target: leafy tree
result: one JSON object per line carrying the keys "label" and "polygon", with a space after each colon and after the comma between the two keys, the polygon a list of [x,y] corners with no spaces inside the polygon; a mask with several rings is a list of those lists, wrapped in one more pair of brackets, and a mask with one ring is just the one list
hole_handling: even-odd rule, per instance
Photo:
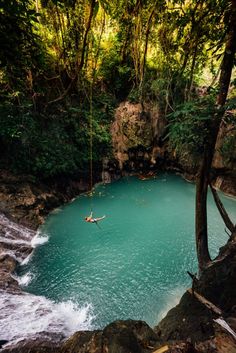
{"label": "leafy tree", "polygon": [[231,5],[231,12],[226,40],[224,55],[221,68],[221,74],[219,80],[219,90],[216,102],[216,113],[212,116],[210,130],[211,128],[211,134],[204,147],[203,156],[199,170],[196,186],[196,240],[199,269],[202,270],[210,263],[210,257],[208,249],[207,213],[207,188],[211,181],[211,166],[215,149],[215,146],[219,130],[224,113],[224,107],[228,92],[234,62],[234,58],[236,50],[236,4],[235,0],[232,0]]}
{"label": "leafy tree", "polygon": [[[201,156],[204,149],[204,139],[208,139],[211,123],[210,115],[214,117],[213,96],[200,98],[196,91],[203,72],[207,67],[212,87],[215,83],[219,66],[219,60],[222,56],[222,47],[229,29],[231,15],[230,2],[225,0],[210,0],[206,2],[201,0],[185,1],[123,0],[110,2],[106,0],[16,0],[6,1],[0,0],[0,10],[1,52],[0,56],[1,74],[0,83],[1,95],[0,108],[2,113],[0,122],[1,132],[1,141],[4,147],[2,163],[16,169],[44,175],[64,173],[88,166],[88,155],[87,151],[89,136],[89,117],[91,104],[93,112],[94,138],[99,147],[94,149],[95,160],[101,159],[101,155],[110,151],[109,126],[113,110],[118,101],[128,98],[142,103],[146,100],[157,102],[160,114],[164,117],[169,115],[170,137],[175,144],[181,143]],[[67,160],[63,162],[63,154]],[[56,147],[53,151],[53,142]],[[59,141],[63,141],[62,147]]]}
{"label": "leafy tree", "polygon": [[[218,134],[225,111],[225,104],[229,88],[231,75],[234,63],[234,59],[236,50],[236,2],[233,0],[227,4],[230,6],[229,23],[225,24],[225,46],[223,58],[220,71],[219,86],[214,105],[210,94],[202,99],[187,102],[180,106],[178,110],[171,114],[172,124],[170,128],[170,134],[172,140],[178,148],[183,148],[200,159],[196,185],[196,243],[199,267],[200,272],[204,270],[211,262],[208,247],[207,214],[207,196],[208,186],[211,185],[211,167],[215,149]],[[216,193],[213,188],[214,197],[226,225],[230,223],[230,230],[233,236],[235,229],[229,221],[227,214],[223,207],[220,203]]]}
{"label": "leafy tree", "polygon": [[6,94],[9,93],[14,95],[16,99],[19,99],[20,91],[25,89],[32,90],[33,80],[33,76],[36,71],[38,71],[43,62],[43,52],[41,48],[39,39],[35,33],[33,28],[35,23],[38,21],[38,16],[35,10],[30,7],[31,0],[14,0],[8,1],[0,0],[0,28],[1,38],[0,67],[2,71],[2,89]]}

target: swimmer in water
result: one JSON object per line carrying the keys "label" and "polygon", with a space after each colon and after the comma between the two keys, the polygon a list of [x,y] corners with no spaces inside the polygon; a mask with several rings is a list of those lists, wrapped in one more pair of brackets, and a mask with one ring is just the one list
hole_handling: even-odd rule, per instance
{"label": "swimmer in water", "polygon": [[106,217],[105,215],[102,217],[97,218],[93,218],[93,212],[91,212],[91,214],[89,216],[85,217],[85,221],[91,223],[96,223],[97,225],[97,222],[102,220]]}

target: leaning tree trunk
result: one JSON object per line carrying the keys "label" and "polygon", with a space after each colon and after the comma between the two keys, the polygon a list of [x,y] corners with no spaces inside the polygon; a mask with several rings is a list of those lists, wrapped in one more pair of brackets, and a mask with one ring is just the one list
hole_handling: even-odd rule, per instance
{"label": "leaning tree trunk", "polygon": [[217,137],[222,119],[224,114],[224,110],[223,108],[227,97],[234,60],[236,49],[236,0],[231,0],[231,15],[229,24],[229,28],[221,69],[221,73],[219,81],[219,92],[216,103],[217,110],[212,119],[210,129],[210,137],[206,142],[202,159],[197,177],[196,188],[196,202],[195,225],[196,243],[199,271],[201,272],[207,265],[211,261],[208,248],[207,216],[207,196],[208,186],[210,182],[210,176],[211,166],[214,154]]}

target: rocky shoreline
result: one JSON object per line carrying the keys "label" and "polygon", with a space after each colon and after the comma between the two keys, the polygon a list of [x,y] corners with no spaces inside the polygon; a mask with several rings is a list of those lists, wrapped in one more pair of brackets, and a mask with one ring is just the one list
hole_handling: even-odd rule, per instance
{"label": "rocky shoreline", "polygon": [[[119,353],[138,352],[142,353],[157,352],[160,347],[165,347],[159,352],[183,352],[236,353],[236,345],[234,337],[213,320],[220,318],[188,292],[186,292],[177,307],[172,309],[153,331],[145,322],[128,320],[129,321],[117,321],[98,331],[83,331],[77,332],[68,339],[63,335],[56,335],[52,333],[26,339],[15,344],[10,344],[2,348],[2,352],[33,353],[41,352],[46,353],[57,352],[61,353],[84,352],[93,353],[104,352]],[[18,264],[25,260],[33,250],[32,240],[36,235],[36,229],[43,221],[45,216],[53,209],[70,200],[81,192],[85,191],[88,187],[81,178],[79,181],[72,180],[63,183],[57,181],[50,185],[38,183],[28,177],[17,177],[5,172],[0,175],[1,184],[0,193],[1,198],[0,211],[5,213],[0,215],[0,295],[7,293],[13,295],[24,295],[17,280],[12,276]],[[236,332],[236,294],[235,290],[236,268],[236,239],[234,238],[226,247],[221,250],[219,255],[211,267],[204,274],[196,285],[195,290],[221,308],[224,322],[229,323],[232,330]],[[115,169],[108,165],[107,172],[113,179]],[[4,337],[0,336],[0,347],[4,345]],[[189,173],[184,176],[192,181],[193,177]],[[221,183],[220,187],[225,184]]]}

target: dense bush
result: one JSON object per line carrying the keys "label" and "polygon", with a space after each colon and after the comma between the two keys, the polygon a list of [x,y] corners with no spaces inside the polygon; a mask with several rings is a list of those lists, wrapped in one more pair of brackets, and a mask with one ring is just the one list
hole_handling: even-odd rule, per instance
{"label": "dense bush", "polygon": [[[82,109],[75,107],[70,107],[65,112],[56,111],[50,115],[46,115],[35,113],[28,107],[17,107],[16,105],[8,103],[0,106],[0,139],[3,150],[1,156],[1,161],[2,167],[7,167],[16,172],[20,172],[29,173],[43,178],[63,174],[72,174],[79,170],[87,169],[90,156],[90,113],[89,106]],[[107,110],[101,111],[101,105],[94,104],[92,120],[93,152],[93,158],[95,163],[100,162],[105,155],[109,154],[110,148],[109,120]]]}
{"label": "dense bush", "polygon": [[177,153],[189,154],[193,157],[198,158],[203,153],[205,144],[206,144],[211,133],[211,122],[215,112],[215,99],[214,94],[203,97],[196,97],[196,99],[179,105],[173,113],[169,114],[168,118],[169,122],[169,137],[171,145],[174,147]]}

